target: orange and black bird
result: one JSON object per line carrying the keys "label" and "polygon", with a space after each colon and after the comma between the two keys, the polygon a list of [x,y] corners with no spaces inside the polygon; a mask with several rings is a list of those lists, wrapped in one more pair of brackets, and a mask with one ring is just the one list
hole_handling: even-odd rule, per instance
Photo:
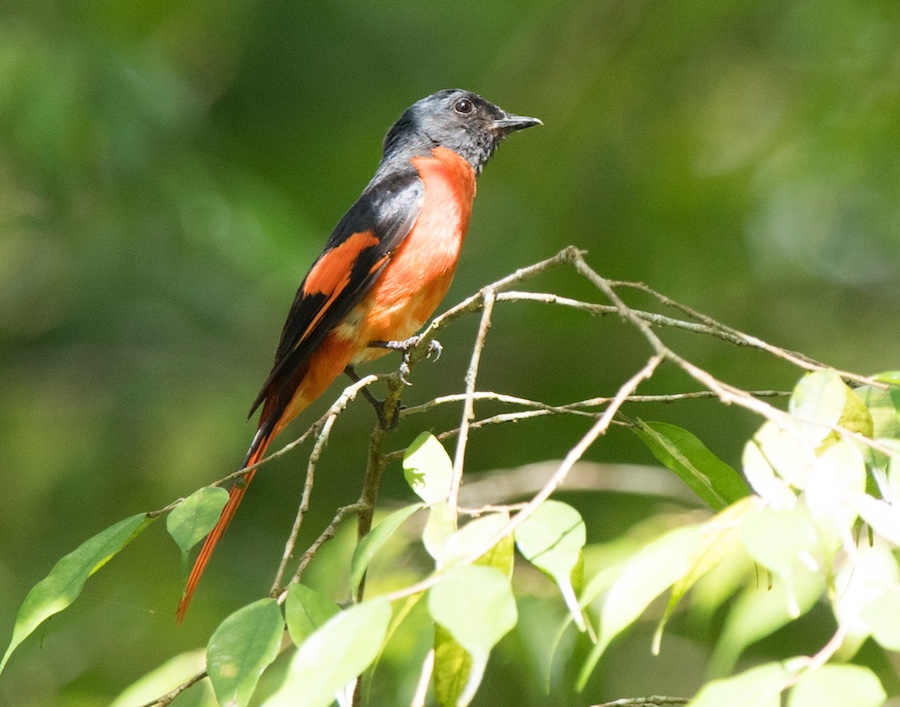
{"label": "orange and black bird", "polygon": [[[258,427],[241,469],[261,461],[271,441],[345,370],[388,353],[391,343],[409,338],[430,318],[449,288],[469,223],[477,177],[502,140],[511,132],[542,124],[538,119],[509,114],[475,93],[457,89],[442,90],[412,104],[390,128],[383,142],[383,157],[373,178],[338,224],[302,282],[287,317],[275,354],[273,367],[250,411],[262,406]],[[250,470],[232,489],[217,525],[207,537],[191,573],[177,612],[178,622],[182,620],[213,549],[226,530],[256,471]]]}

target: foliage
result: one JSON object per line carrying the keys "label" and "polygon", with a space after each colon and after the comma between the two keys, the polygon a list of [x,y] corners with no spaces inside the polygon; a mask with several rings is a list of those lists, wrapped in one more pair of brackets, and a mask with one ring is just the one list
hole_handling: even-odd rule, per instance
{"label": "foliage", "polygon": [[[427,686],[438,704],[471,705],[482,687],[491,656],[520,621],[518,606],[525,600],[518,577],[532,567],[555,583],[557,594],[542,601],[566,607],[557,624],[555,649],[542,669],[550,675],[555,660],[575,667],[568,684],[551,679],[550,691],[588,691],[598,665],[620,635],[639,624],[660,596],[669,593],[652,642],[653,653],[665,654],[665,631],[691,593],[710,609],[728,607],[712,664],[723,673],[697,691],[690,705],[778,705],[783,693],[792,707],[842,703],[851,694],[859,705],[879,705],[888,695],[878,675],[867,664],[849,664],[867,638],[887,652],[900,646],[900,568],[892,549],[900,544],[900,400],[894,372],[867,379],[833,370],[758,341],[755,346],[811,370],[798,381],[784,410],[762,402],[761,396],[731,387],[679,357],[646,324],[678,328],[685,323],[627,307],[610,283],[592,271],[577,251],[571,250],[498,282],[435,320],[410,358],[410,366],[425,358],[430,337],[467,311],[481,311],[481,324],[464,395],[464,411],[473,411],[478,363],[495,304],[511,286],[552,265],[567,262],[608,296],[611,306],[640,330],[656,350],[644,367],[609,398],[553,408],[519,399],[523,412],[477,421],[464,412],[454,461],[434,435],[422,432],[402,454],[405,481],[422,502],[395,509],[361,537],[351,558],[346,592],[354,601],[343,609],[301,581],[305,570],[349,513],[359,513],[361,529],[369,527],[372,509],[363,499],[372,498],[391,454],[382,450],[386,430],[377,426],[372,436],[369,473],[359,503],[339,509],[330,526],[313,542],[286,588],[278,586],[298,535],[292,532],[271,598],[259,599],[226,617],[208,640],[206,671],[184,681],[171,695],[179,694],[207,675],[220,705],[248,705],[289,637],[295,651],[281,678],[263,689],[265,704],[345,705],[378,688],[380,659],[421,631],[422,619],[433,624],[432,648],[420,654],[422,668],[412,705],[425,704]],[[711,509],[707,517],[682,523],[639,541],[626,556],[600,563],[586,561],[589,524],[574,506],[551,497],[585,447],[606,430],[614,419],[627,427]],[[468,433],[476,424],[528,417],[534,409],[573,416],[600,404],[589,431],[526,504],[490,501],[474,509],[460,507],[459,490]],[[43,620],[71,605],[89,577],[161,513],[168,513],[167,528],[184,557],[215,522],[225,492],[206,488],[157,512],[133,516],[96,535],[60,561],[24,600],[3,664]],[[619,408],[642,401],[634,389],[668,358],[726,402],[736,402],[766,419],[744,448],[742,470],[750,486],[691,433],[672,424],[629,418]],[[796,621],[818,604],[831,609],[832,633],[810,656],[792,655],[735,673],[736,662],[751,645]],[[316,464],[337,418],[360,389],[377,378],[372,375],[348,388],[311,432],[318,437],[309,461],[308,494]],[[405,581],[383,568],[417,543],[433,565],[414,563],[420,573]],[[748,337],[695,313],[710,335],[743,342]],[[388,378],[388,405],[396,405],[403,386],[399,372]],[[759,572],[769,575],[768,614],[760,610]],[[304,497],[295,527],[302,522],[307,501]],[[401,411],[406,418],[429,407]],[[727,565],[726,582],[716,575]]]}
{"label": "foliage", "polygon": [[[0,640],[11,639],[23,600],[64,554],[118,521],[184,496],[233,470],[252,434],[243,416],[270,364],[276,337],[298,283],[336,221],[370,178],[384,130],[411,101],[445,86],[471,87],[504,107],[544,119],[542,134],[500,151],[480,181],[471,228],[448,304],[514,269],[574,242],[611,278],[642,281],[757,336],[857,372],[896,368],[900,310],[898,26],[898,7],[887,1],[787,0],[649,3],[630,0],[555,0],[352,3],[284,0],[81,2],[7,0],[0,5],[0,432],[5,484],[0,499]],[[203,583],[188,622],[176,631],[170,621],[183,571],[180,552],[158,522],[87,581],[75,602],[39,626],[13,651],[0,679],[0,703],[62,707],[133,706],[203,670],[208,640],[223,619],[268,594],[299,494],[305,457],[295,451],[266,466]],[[692,695],[708,680],[799,654],[814,655],[834,631],[827,576],[796,569],[790,585],[761,566],[748,585],[744,552],[725,554],[672,610],[660,599],[605,649],[580,698],[568,692],[595,644],[571,625],[558,581],[519,558],[513,580],[519,622],[494,648],[474,704],[566,705],[647,693]],[[503,391],[505,400],[477,398],[460,507],[525,501],[553,474],[601,406],[567,417],[536,407],[514,425],[481,422],[521,411],[511,399],[539,401],[551,408],[588,396],[611,396],[632,373],[646,343],[614,315],[594,317],[524,301],[498,304],[476,392]],[[552,497],[576,509],[585,522],[584,580],[571,579],[578,597],[603,597],[619,564],[671,529],[703,521],[680,475],[697,464],[664,475],[630,424],[675,425],[740,472],[742,447],[763,421],[733,403],[664,397],[693,388],[670,360],[641,389],[646,401],[629,399],[602,442],[590,445]],[[426,576],[469,518],[442,502],[413,513],[366,562],[366,596],[391,593]],[[322,461],[300,544],[328,526],[364,474],[372,414],[360,404],[342,415]],[[410,693],[433,634],[425,597],[398,603],[368,696],[384,705]],[[797,371],[745,347],[739,354],[693,329],[675,335],[687,359],[741,388],[792,389]],[[400,476],[398,457],[419,432],[431,429],[451,454],[460,414],[452,402],[435,406],[388,438],[396,453],[381,482],[376,522],[418,500]],[[320,626],[325,606],[347,606],[356,537],[350,510],[301,580],[323,599],[308,623]],[[445,355],[402,394],[407,406],[462,394],[469,323],[440,333]],[[889,592],[863,613],[879,613],[878,642],[866,641],[853,660],[875,671],[889,695],[900,694],[900,680],[879,647],[898,644]],[[895,544],[900,533],[884,500],[889,479],[870,478],[865,517]],[[539,288],[562,299],[583,299],[588,288],[558,271],[543,273]],[[874,418],[896,419],[890,391],[854,389]],[[260,677],[256,700],[275,692],[292,656],[286,650]],[[177,698],[178,707],[203,704],[213,688],[206,679]],[[647,650],[661,616],[668,616],[657,657]],[[586,606],[587,627],[597,632],[598,606]],[[468,532],[495,532],[500,513]],[[310,423],[332,403],[325,398],[301,422]],[[150,688],[121,692],[144,674]],[[389,371],[389,358],[360,372]]]}

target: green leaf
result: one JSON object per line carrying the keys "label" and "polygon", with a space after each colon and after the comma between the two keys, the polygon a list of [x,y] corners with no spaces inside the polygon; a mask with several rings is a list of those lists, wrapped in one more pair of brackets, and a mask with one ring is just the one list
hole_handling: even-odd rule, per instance
{"label": "green leaf", "polygon": [[759,509],[759,500],[754,497],[747,497],[725,509],[713,518],[703,524],[703,530],[699,544],[691,560],[691,567],[688,573],[679,579],[673,586],[669,602],[664,615],[660,621],[654,637],[653,651],[654,655],[658,654],[662,634],[666,624],[680,601],[697,582],[740,548],[740,523],[743,518]]}
{"label": "green leaf", "polygon": [[577,510],[567,504],[548,499],[515,531],[515,542],[522,556],[556,582],[573,619],[580,630],[585,631],[586,625],[583,613],[579,605],[572,579],[574,571],[583,564],[582,550],[586,541],[585,523]]}
{"label": "green leaf", "polygon": [[793,509],[781,510],[764,509],[744,519],[741,528],[741,539],[747,552],[762,565],[778,575],[787,585],[790,614],[796,619],[801,609],[794,596],[795,574],[799,563],[813,570],[821,568],[821,542],[813,520],[806,508],[798,507]]}
{"label": "green leaf", "polygon": [[657,596],[691,571],[691,560],[699,548],[702,537],[702,525],[693,525],[675,529],[663,535],[644,547],[632,558],[627,560],[607,593],[601,609],[600,636],[579,674],[577,689],[582,690],[604,651],[618,634],[633,623]]}
{"label": "green leaf", "polygon": [[412,489],[425,503],[431,505],[448,499],[452,480],[452,461],[440,442],[430,432],[423,432],[413,441],[404,454],[403,463],[404,476]]}
{"label": "green leaf", "polygon": [[736,471],[717,457],[693,434],[677,426],[660,422],[647,422],[637,420],[638,428],[633,428],[638,437],[646,444],[657,459],[675,473],[713,510],[718,511],[749,494],[748,486]]}
{"label": "green leaf", "polygon": [[[846,402],[838,421],[839,426],[866,437],[872,437],[874,430],[874,421],[864,401],[851,389],[845,385]],[[838,438],[837,433],[832,433]]]}
{"label": "green leaf", "polygon": [[295,645],[299,646],[314,632],[340,611],[337,605],[326,597],[311,588],[296,582],[289,587],[285,603],[285,616],[290,636]]}
{"label": "green leaf", "polygon": [[742,460],[744,474],[755,492],[773,508],[792,508],[796,502],[796,495],[791,487],[802,488],[805,484],[811,464],[811,450],[806,450],[796,437],[779,428],[772,422],[766,422],[754,437],[745,444]]}
{"label": "green leaf", "polygon": [[372,559],[377,553],[406,520],[417,511],[424,507],[423,504],[413,504],[393,512],[382,521],[359,542],[353,554],[350,577],[352,595],[356,595],[366,571]]}
{"label": "green leaf", "polygon": [[838,423],[847,401],[848,388],[834,370],[823,370],[808,374],[802,378],[795,388],[789,403],[789,411],[796,420],[800,434],[807,443],[813,446],[820,444],[831,432],[830,428]]}
{"label": "green leaf", "polygon": [[428,516],[422,538],[424,547],[431,557],[439,562],[443,556],[448,538],[457,531],[457,519],[448,502],[439,502],[429,507]]}
{"label": "green leaf", "polygon": [[491,513],[471,521],[447,538],[443,554],[438,560],[438,568],[445,568],[469,557],[475,552],[487,548],[474,564],[493,567],[511,577],[513,561],[513,541],[508,535],[488,548],[488,545],[500,532],[508,522],[508,516],[504,513]]}
{"label": "green leaf", "polygon": [[892,651],[900,651],[900,587],[894,586],[866,606],[860,614],[860,618],[865,622],[870,633],[875,641],[885,648]]}
{"label": "green leaf", "polygon": [[870,669],[855,665],[825,665],[817,669],[807,671],[790,692],[786,707],[845,707],[849,705],[856,707],[878,707],[883,704],[887,696],[879,680]]}
{"label": "green leaf", "polygon": [[473,665],[472,656],[455,640],[450,632],[439,624],[435,624],[435,650],[433,676],[435,699],[439,705],[458,705],[469,681]]}
{"label": "green leaf", "polygon": [[797,670],[790,670],[787,663],[770,663],[758,666],[736,676],[707,683],[688,705],[688,707],[773,707],[780,707],[780,695],[790,679],[796,674]]}
{"label": "green leaf", "polygon": [[894,386],[900,386],[900,371],[889,371],[880,373],[871,377],[878,381],[890,384]]}
{"label": "green leaf", "polygon": [[284,624],[279,605],[274,599],[266,598],[244,607],[227,617],[214,632],[207,647],[207,671],[218,701],[224,707],[241,707],[249,702],[262,673],[277,657],[284,630]]}
{"label": "green leaf", "polygon": [[713,677],[726,675],[730,673],[747,647],[787,625],[798,616],[805,614],[813,607],[825,591],[825,579],[823,575],[801,567],[792,577],[791,585],[779,580],[770,588],[751,583],[732,605],[728,613],[713,654],[709,662],[708,674]]}
{"label": "green leaf", "polygon": [[865,405],[871,417],[873,427],[872,436],[876,438],[891,438],[896,439],[900,438],[900,416],[892,392],[896,390],[900,392],[898,388],[887,390],[867,385],[854,389],[855,393]]}
{"label": "green leaf", "polygon": [[450,633],[455,641],[468,653],[472,662],[465,688],[456,702],[463,707],[471,701],[481,681],[491,650],[498,641],[515,626],[517,619],[516,605],[508,577],[496,568],[474,565],[463,565],[449,570],[429,592],[428,603],[429,611],[433,619]]}
{"label": "green leaf", "polygon": [[876,536],[872,543],[860,542],[857,549],[857,557],[851,562],[845,562],[834,579],[834,586],[839,588],[832,600],[833,610],[839,626],[847,631],[848,639],[844,644],[845,648],[855,641],[858,647],[868,635],[877,631],[884,637],[891,635],[890,616],[884,616],[884,627],[880,626],[881,619],[872,617],[870,606],[900,584],[900,570],[892,548]]}
{"label": "green leaf", "polygon": [[287,677],[279,690],[263,704],[267,707],[295,707],[298,703],[298,695],[303,695],[303,707],[328,707],[335,699],[335,695],[343,690],[372,663],[378,654],[391,618],[391,603],[384,597],[377,597],[363,602],[338,613],[304,641],[290,663]]}
{"label": "green leaf", "polygon": [[0,663],[0,673],[15,649],[47,618],[65,609],[79,596],[87,579],[127,545],[130,541],[155,519],[143,513],[129,517],[102,531],[59,560],[47,576],[31,589],[18,611],[10,643]]}
{"label": "green leaf", "polygon": [[866,492],[866,470],[861,452],[852,442],[839,440],[832,443],[819,454],[805,488],[805,502],[815,522],[826,552],[833,552],[842,542],[848,547],[852,546],[851,528],[857,517],[856,500]]}
{"label": "green leaf", "polygon": [[[156,698],[171,690],[172,686],[181,684],[205,670],[206,660],[205,649],[197,649],[173,656],[158,667],[143,675],[121,692],[108,707],[133,707],[140,705],[152,704]],[[191,688],[192,695],[184,694],[184,704],[196,707],[218,707],[209,681],[202,681]]]}
{"label": "green leaf", "polygon": [[900,545],[900,509],[896,505],[879,500],[867,495],[863,495],[856,499],[855,507],[861,517],[873,531],[895,545]]}
{"label": "green leaf", "polygon": [[754,436],[753,440],[759,447],[762,454],[778,476],[796,489],[804,489],[814,460],[814,447],[802,441],[797,424],[781,426],[772,421],[767,421]]}
{"label": "green leaf", "polygon": [[794,509],[782,510],[762,509],[757,513],[745,519],[742,525],[742,541],[748,553],[765,567],[782,576],[788,576],[805,553],[811,556],[817,547],[819,540],[812,518],[805,508],[799,507]]}
{"label": "green leaf", "polygon": [[187,569],[190,550],[214,528],[229,497],[228,491],[217,487],[204,487],[190,495],[169,514],[166,522],[167,530],[181,550],[183,566]]}
{"label": "green leaf", "polygon": [[514,627],[517,620],[516,606],[508,576],[495,568],[473,565],[463,565],[449,570],[429,592],[428,605],[432,618],[449,630],[456,640],[471,654],[488,653],[501,638]]}

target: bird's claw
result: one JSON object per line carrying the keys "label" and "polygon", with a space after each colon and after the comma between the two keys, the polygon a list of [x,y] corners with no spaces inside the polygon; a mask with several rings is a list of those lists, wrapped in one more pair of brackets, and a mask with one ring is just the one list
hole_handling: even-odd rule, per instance
{"label": "bird's claw", "polygon": [[[402,359],[398,371],[401,382],[405,385],[411,386],[412,384],[408,379],[410,372],[409,358],[412,350],[418,345],[421,340],[421,336],[416,335],[404,340],[398,341],[372,341],[369,346],[399,351],[402,353]],[[433,339],[429,341],[426,358],[433,358],[435,361],[439,359],[442,352],[442,346],[437,340]]]}

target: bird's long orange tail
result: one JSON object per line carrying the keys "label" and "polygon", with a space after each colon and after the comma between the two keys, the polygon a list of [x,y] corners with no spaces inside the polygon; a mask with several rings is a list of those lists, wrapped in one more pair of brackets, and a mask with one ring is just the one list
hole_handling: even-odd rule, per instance
{"label": "bird's long orange tail", "polygon": [[[229,498],[214,529],[208,535],[196,560],[188,580],[185,591],[179,603],[176,614],[176,621],[180,624],[184,618],[194,593],[207,564],[217,543],[222,537],[235,514],[252,479],[256,472],[255,468],[236,481],[229,491]],[[242,466],[244,468],[251,466],[263,458],[271,440],[274,435],[258,435],[254,441]]]}

